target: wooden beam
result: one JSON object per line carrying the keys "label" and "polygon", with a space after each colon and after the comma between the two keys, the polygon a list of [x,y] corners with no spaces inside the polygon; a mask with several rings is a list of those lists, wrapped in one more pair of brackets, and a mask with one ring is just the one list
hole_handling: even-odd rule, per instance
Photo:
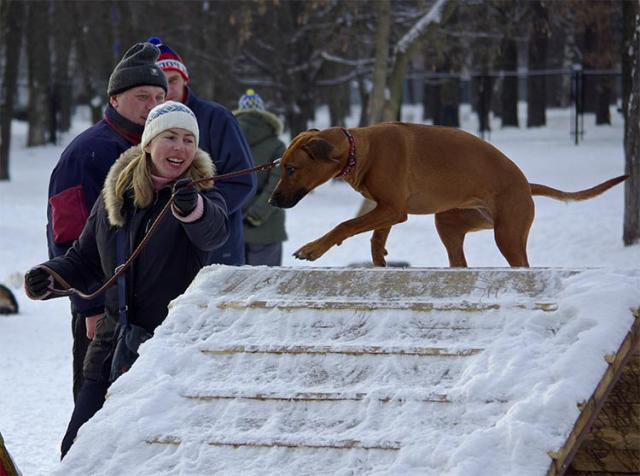
{"label": "wooden beam", "polygon": [[619,379],[627,362],[631,361],[633,354],[640,349],[640,309],[631,311],[635,318],[631,328],[620,347],[615,358],[604,374],[591,397],[586,403],[563,447],[557,451],[550,453],[551,463],[546,476],[563,476],[570,466],[583,441],[587,436],[612,390],[615,384]]}
{"label": "wooden beam", "polygon": [[294,355],[298,354],[321,355],[339,354],[356,356],[377,355],[426,356],[447,357],[465,357],[480,353],[484,349],[474,348],[469,348],[458,350],[435,347],[366,346],[314,345],[293,345],[289,346],[275,345],[264,346],[256,345],[231,345],[210,349],[202,349],[202,353],[213,356],[243,353],[250,354],[285,354]]}
{"label": "wooden beam", "polygon": [[304,402],[343,401],[378,401],[384,403],[403,403],[409,401],[413,402],[436,403],[451,403],[446,394],[435,394],[427,396],[407,399],[393,395],[386,395],[370,397],[368,393],[362,392],[297,392],[292,394],[266,393],[255,394],[199,395],[183,395],[183,398],[208,401],[221,400],[248,400],[271,401]]}
{"label": "wooden beam", "polygon": [[404,310],[424,312],[441,311],[483,312],[500,309],[504,307],[531,310],[540,310],[551,313],[559,308],[556,302],[517,303],[506,305],[495,303],[456,303],[410,302],[400,302],[392,300],[380,301],[359,301],[351,299],[347,301],[315,300],[285,299],[274,299],[272,300],[253,300],[249,301],[235,300],[230,300],[217,303],[217,307],[221,309],[270,309],[275,308],[286,311],[292,311],[302,309],[338,310],[362,310],[366,311],[384,309]]}
{"label": "wooden beam", "polygon": [[581,449],[576,454],[570,466],[577,471],[598,471],[617,472],[637,475],[640,471],[640,450],[606,450],[590,449],[586,450]]}

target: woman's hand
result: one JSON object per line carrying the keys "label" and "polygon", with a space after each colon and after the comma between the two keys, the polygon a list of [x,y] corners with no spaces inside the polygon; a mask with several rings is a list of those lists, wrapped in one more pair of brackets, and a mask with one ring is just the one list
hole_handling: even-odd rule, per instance
{"label": "woman's hand", "polygon": [[195,187],[189,185],[192,181],[186,177],[177,181],[174,185],[173,189],[175,198],[173,204],[179,213],[183,216],[189,215],[197,206],[198,193]]}
{"label": "woman's hand", "polygon": [[48,289],[49,287],[53,287],[53,278],[45,269],[38,267],[34,267],[27,272],[25,276],[25,281],[24,283],[25,291],[28,297],[35,300],[42,300],[49,296],[51,293]]}

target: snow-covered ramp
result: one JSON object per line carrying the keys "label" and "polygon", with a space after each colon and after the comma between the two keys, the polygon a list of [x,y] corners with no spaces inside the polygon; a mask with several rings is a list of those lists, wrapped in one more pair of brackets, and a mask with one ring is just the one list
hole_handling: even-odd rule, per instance
{"label": "snow-covered ramp", "polygon": [[640,272],[632,270],[502,269],[377,269],[230,267],[216,266],[203,269],[184,296],[172,303],[169,317],[143,349],[133,369],[112,386],[106,406],[81,430],[77,441],[60,468],[59,474],[132,474],[317,475],[321,474],[546,475],[571,433],[580,414],[578,403],[589,400],[611,364],[604,357],[616,353],[634,325],[633,309],[640,307]]}

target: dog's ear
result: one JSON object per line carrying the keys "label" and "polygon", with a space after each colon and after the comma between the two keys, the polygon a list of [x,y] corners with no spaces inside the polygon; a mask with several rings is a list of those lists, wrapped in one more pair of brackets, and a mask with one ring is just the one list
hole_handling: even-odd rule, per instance
{"label": "dog's ear", "polygon": [[332,162],[339,162],[335,159],[333,159],[330,157],[334,147],[331,143],[323,139],[312,139],[301,146],[301,149],[308,153],[312,159],[321,161]]}

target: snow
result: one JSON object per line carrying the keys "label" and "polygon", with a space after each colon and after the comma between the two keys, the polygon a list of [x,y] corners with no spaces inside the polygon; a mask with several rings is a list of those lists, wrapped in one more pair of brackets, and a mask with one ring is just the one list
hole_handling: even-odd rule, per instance
{"label": "snow", "polygon": [[[602,356],[615,350],[633,321],[628,308],[640,305],[640,246],[622,246],[623,186],[619,185],[599,197],[584,202],[567,204],[542,197],[536,198],[536,217],[530,235],[528,249],[531,266],[568,269],[595,268],[561,278],[553,298],[559,309],[557,315],[529,309],[486,314],[487,320],[497,323],[495,333],[471,336],[486,350],[471,359],[447,390],[450,399],[469,403],[451,414],[436,413],[420,414],[421,408],[409,405],[400,415],[374,417],[375,402],[370,402],[362,416],[346,408],[343,414],[366,422],[361,438],[375,440],[377,424],[389,430],[389,440],[403,437],[413,421],[430,417],[441,422],[463,422],[452,436],[425,432],[395,459],[382,455],[377,461],[358,458],[343,461],[342,471],[395,474],[496,474],[496,468],[508,468],[508,474],[543,474],[548,463],[546,452],[564,441],[567,424],[577,416],[576,402],[589,397],[606,365]],[[127,451],[142,434],[168,435],[166,422],[179,421],[176,431],[194,422],[195,414],[182,414],[178,396],[183,388],[206,389],[207,376],[197,363],[203,358],[197,347],[184,344],[189,337],[202,346],[208,332],[212,340],[207,345],[219,344],[204,315],[195,313],[192,305],[205,295],[210,308],[219,305],[221,297],[212,298],[210,277],[221,271],[219,266],[207,269],[198,277],[186,295],[176,301],[168,320],[158,331],[158,338],[146,343],[136,370],[114,385],[107,405],[85,429],[63,465],[58,465],[59,445],[72,409],[71,378],[71,343],[68,300],[62,299],[45,302],[28,301],[20,287],[22,274],[30,267],[47,259],[45,236],[47,186],[49,175],[65,145],[25,148],[26,126],[15,122],[10,182],[0,182],[0,282],[14,288],[22,312],[16,316],[0,316],[0,429],[10,452],[25,475],[88,474],[83,460],[107,460],[112,474],[125,474],[135,467],[140,474],[203,474],[207,458],[186,441],[180,446],[167,445],[160,457],[150,448]],[[570,111],[551,110],[547,127],[529,130],[513,128],[493,131],[490,140],[519,165],[530,181],[570,191],[590,187],[624,172],[623,125],[620,115],[613,110],[611,127],[595,127],[592,115],[585,118],[585,140],[576,148],[569,135]],[[296,268],[310,266],[290,256],[297,248],[327,232],[338,223],[355,215],[361,198],[347,186],[336,181],[320,187],[287,213],[289,240],[285,244],[285,266]],[[389,262],[406,261],[413,267],[447,267],[447,257],[430,216],[411,216],[407,222],[393,228],[387,245]],[[369,263],[369,236],[362,234],[330,250],[312,266],[339,268],[352,263]],[[469,235],[464,248],[471,266],[487,268],[506,267],[489,231]],[[252,331],[264,336],[263,345],[288,345],[299,331],[282,319],[276,329],[259,322]],[[246,462],[246,474],[260,474],[266,465],[280,463],[284,471],[293,468],[280,451]],[[274,288],[266,286],[240,295],[236,301],[244,306],[279,300]],[[241,340],[250,323],[233,325],[237,312],[230,309],[221,314],[229,340]],[[392,339],[393,311],[381,309],[383,317],[371,333]],[[218,468],[227,475],[236,460],[232,450],[219,450]],[[65,144],[88,125],[81,115],[64,139]],[[255,411],[250,406],[239,403],[219,407],[226,412]],[[475,119],[465,108],[462,119],[466,130],[475,132]],[[513,294],[509,292],[493,298],[501,306],[512,305]],[[228,369],[217,383],[226,384],[242,377]],[[418,122],[420,110],[406,109],[404,120]],[[310,309],[303,314],[312,322],[322,319],[318,310]],[[328,127],[326,111],[321,110],[315,127]],[[273,392],[290,393],[288,385],[274,383]],[[436,336],[434,343],[450,347],[455,343]],[[381,294],[370,298],[381,303],[394,297]],[[409,396],[415,387],[393,389]],[[487,427],[471,427],[471,423],[493,422]],[[384,392],[389,389],[372,387],[366,391]],[[123,436],[117,440],[104,437],[112,433]],[[454,437],[472,429],[462,440]],[[354,318],[345,313],[340,322]],[[336,467],[327,459],[325,469]],[[229,442],[240,434],[229,433]],[[495,402],[480,406],[477,401]],[[241,382],[229,389],[241,389]],[[502,401],[509,401],[506,413]]]}

